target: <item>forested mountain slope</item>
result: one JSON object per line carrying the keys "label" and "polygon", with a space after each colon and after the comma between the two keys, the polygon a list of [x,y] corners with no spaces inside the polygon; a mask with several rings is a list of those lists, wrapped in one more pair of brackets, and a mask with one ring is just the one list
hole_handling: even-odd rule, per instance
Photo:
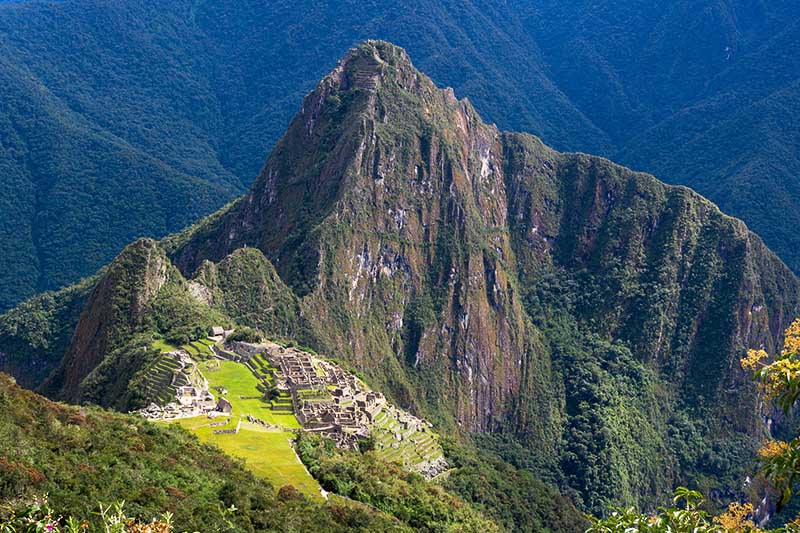
{"label": "forested mountain slope", "polygon": [[790,1],[725,0],[652,4],[647,2],[427,2],[260,2],[134,1],[62,0],[5,2],[0,10],[0,55],[3,97],[0,101],[0,247],[0,310],[40,291],[57,288],[97,270],[137,236],[162,236],[223,205],[251,182],[303,96],[351,45],[366,38],[385,38],[405,46],[438,84],[453,86],[459,97],[468,96],[485,118],[505,129],[538,133],[551,147],[603,154],[669,181],[692,186],[747,222],[796,270],[798,245],[791,214],[797,211],[797,138],[798,8]]}
{"label": "forested mountain slope", "polygon": [[[402,4],[397,19],[384,20],[385,12],[398,12],[395,4],[312,5],[293,2],[201,2],[174,0],[168,2],[72,0],[65,2],[25,2],[0,8],[0,52],[4,93],[0,105],[0,170],[6,185],[0,195],[0,243],[2,274],[0,310],[42,290],[57,288],[90,273],[112,258],[128,242],[139,235],[160,236],[177,230],[228,201],[250,183],[302,97],[348,47],[377,33],[416,43],[445,80],[493,102],[497,114],[516,115],[527,129],[552,129],[562,146],[570,139],[585,139],[584,146],[599,148],[593,137],[601,137],[541,74],[541,65],[514,36],[502,31],[503,22],[473,6],[440,5],[436,3]],[[525,89],[513,85],[520,73],[511,58],[520,58]],[[492,62],[497,52],[509,59],[500,66]],[[322,39],[317,46],[307,46],[309,35]]]}
{"label": "forested mountain slope", "polygon": [[796,272],[798,268],[796,225],[799,168],[796,148],[800,142],[797,121],[800,74],[800,9],[794,1],[727,0],[723,1],[654,3],[646,2],[519,2],[515,5],[531,34],[535,35],[543,58],[550,66],[551,79],[591,121],[609,135],[615,147],[609,155],[623,164],[653,173],[666,181],[687,185],[718,203],[723,210],[744,219]]}
{"label": "forested mountain slope", "polygon": [[[375,485],[385,485],[376,507],[347,498],[325,499],[305,496],[291,486],[275,487],[250,473],[242,461],[231,458],[217,448],[207,445],[176,425],[153,423],[132,415],[124,415],[95,408],[80,408],[52,402],[18,386],[7,374],[0,374],[0,498],[4,502],[0,517],[5,526],[9,513],[23,511],[26,503],[46,501],[55,514],[40,526],[47,531],[68,515],[90,530],[102,530],[101,508],[111,510],[115,504],[122,504],[126,514],[146,524],[168,512],[175,530],[256,532],[269,531],[387,531],[400,532],[446,530],[499,532],[500,528],[463,501],[438,486],[432,487],[424,480],[370,458],[369,467],[358,470],[359,477],[349,481],[363,498],[373,495]],[[383,502],[400,499],[400,495],[390,491],[398,486],[412,494],[416,507],[413,512],[381,511],[377,507],[390,507]],[[547,525],[555,532],[578,532],[583,520],[572,507],[563,523]],[[28,529],[37,526],[24,518],[14,524]],[[560,518],[559,512],[550,508],[545,516]],[[343,468],[344,460],[339,462],[327,468]],[[376,484],[377,472],[384,474]]]}
{"label": "forested mountain slope", "polygon": [[[703,485],[719,494],[739,491],[747,463],[767,430],[755,390],[737,362],[747,347],[775,348],[786,325],[798,314],[799,280],[746,226],[687,188],[670,186],[597,157],[554,151],[532,135],[505,133],[483,122],[469,101],[458,99],[415,69],[403,49],[374,40],[352,50],[305,100],[247,195],[161,244],[145,239],[131,245],[89,285],[38,298],[0,318],[2,367],[26,376],[26,360],[53,371],[42,390],[56,397],[130,408],[143,400],[132,394],[139,370],[152,361],[153,338],[181,338],[217,323],[256,326],[271,336],[294,339],[325,354],[346,360],[396,402],[457,435],[487,434],[484,445],[560,487],[585,509],[603,513],[609,503],[657,504],[680,482]],[[76,332],[67,346],[63,341],[65,329]]]}

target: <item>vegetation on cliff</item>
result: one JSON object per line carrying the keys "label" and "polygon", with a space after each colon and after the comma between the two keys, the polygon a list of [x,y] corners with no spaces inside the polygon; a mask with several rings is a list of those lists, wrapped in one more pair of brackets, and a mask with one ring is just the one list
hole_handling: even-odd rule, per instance
{"label": "vegetation on cliff", "polygon": [[[458,442],[446,439],[443,444],[447,458],[452,468],[440,481],[445,489],[467,501],[507,531],[533,531],[543,533],[572,532],[583,532],[589,524],[583,513],[576,512],[574,500],[561,494],[555,484],[542,482],[537,476],[542,474],[540,469],[535,475],[531,469],[517,468],[501,458],[501,454],[486,440],[495,440],[496,436],[482,436],[473,442]],[[523,455],[530,461],[531,455],[527,452]]]}
{"label": "vegetation on cliff", "polygon": [[[714,516],[703,508],[705,503],[701,493],[681,487],[675,490],[674,503],[684,502],[680,507],[661,507],[657,513],[643,514],[631,508],[617,510],[605,518],[595,519],[586,533],[612,533],[625,531],[695,533],[789,533],[800,531],[800,517],[784,516],[779,515],[792,498],[800,475],[800,437],[795,437],[788,442],[777,440],[766,440],[758,451],[758,468],[756,481],[766,481],[763,492],[758,490],[758,484],[749,482],[755,502],[734,501],[727,506],[727,510]],[[800,395],[800,318],[787,327],[783,347],[772,363],[767,361],[769,355],[762,349],[751,349],[741,361],[742,368],[753,372],[763,399],[774,402],[787,416],[794,407]],[[771,521],[785,524],[770,531],[758,525],[769,521],[773,505],[778,513]]]}
{"label": "vegetation on cliff", "polygon": [[[736,363],[746,347],[761,346],[773,353],[800,300],[798,279],[744,225],[688,189],[670,186],[597,157],[556,152],[531,135],[505,134],[482,122],[471,103],[437,87],[414,67],[403,49],[374,40],[356,48],[308,95],[247,196],[163,243],[140,241],[128,248],[100,277],[73,329],[76,333],[63,363],[47,383],[49,393],[124,408],[145,399],[124,395],[135,388],[137,368],[158,358],[153,341],[185,339],[216,322],[248,326],[274,337],[290,337],[363,372],[372,387],[463,440],[471,433],[503,434],[503,441],[479,440],[515,468],[552,483],[586,510],[603,514],[610,503],[654,507],[678,484],[691,484],[727,500],[736,494],[765,431],[754,386]],[[505,525],[547,521],[538,505],[517,505],[533,518],[521,523],[510,509],[517,497],[483,502],[486,515]],[[25,357],[5,347],[38,335],[39,322],[17,329],[0,348],[18,362]]]}
{"label": "vegetation on cliff", "polygon": [[19,383],[29,388],[34,388],[43,382],[61,362],[73,338],[75,327],[88,297],[97,282],[97,276],[93,276],[79,283],[56,292],[46,292],[28,300],[0,316],[0,364],[0,370],[14,374]]}

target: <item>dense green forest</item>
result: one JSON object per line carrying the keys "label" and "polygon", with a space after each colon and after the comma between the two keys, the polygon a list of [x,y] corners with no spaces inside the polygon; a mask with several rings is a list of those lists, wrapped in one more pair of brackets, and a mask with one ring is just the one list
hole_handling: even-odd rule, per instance
{"label": "dense green forest", "polygon": [[[491,454],[499,463],[480,469],[485,456],[453,451],[470,479],[451,477],[453,491],[504,528],[553,520],[539,503],[543,494],[599,515],[618,504],[651,508],[665,501],[678,483],[698,486],[718,505],[736,496],[767,428],[756,389],[737,363],[746,347],[761,346],[773,353],[800,302],[800,284],[790,270],[743,224],[688,188],[669,186],[598,157],[554,151],[532,135],[501,132],[483,121],[469,101],[456,99],[416,69],[404,49],[372,40],[350,50],[340,64],[308,96],[246,196],[164,241],[137,239],[91,281],[41,296],[1,316],[3,368],[21,376],[39,376],[29,384],[52,397],[124,410],[144,407],[154,398],[141,385],[158,366],[162,342],[182,343],[204,334],[213,325],[242,327],[242,336],[290,340],[341,361],[399,406],[434,423],[437,430]],[[519,481],[503,498],[489,498],[472,487],[499,484],[506,474]],[[340,487],[332,489],[367,502],[371,497]],[[370,471],[347,473],[368,482]]]}
{"label": "dense green forest", "polygon": [[[799,475],[800,438],[794,429],[787,432],[787,440],[777,440],[771,436],[760,447],[745,488],[747,494],[735,499],[718,511],[709,505],[702,492],[679,486],[674,492],[673,506],[663,506],[654,511],[639,511],[632,507],[618,508],[599,518],[591,517],[592,525],[586,533],[609,533],[633,531],[647,533],[793,533],[800,531],[800,516],[797,511],[796,490]],[[752,373],[760,394],[764,401],[774,405],[787,415],[794,409],[800,395],[800,319],[796,319],[786,330],[782,349],[772,357],[764,349],[750,349],[740,361],[740,367]]]}
{"label": "dense green forest", "polygon": [[5,186],[0,194],[0,310],[41,291],[61,287],[97,270],[137,236],[165,236],[224,204],[250,184],[305,93],[351,45],[368,38],[385,38],[407,48],[418,64],[439,84],[453,86],[458,96],[468,96],[484,117],[505,129],[533,132],[556,148],[600,153],[671,182],[690,185],[744,220],[794,269],[798,268],[795,212],[800,193],[793,184],[800,169],[793,147],[798,142],[798,12],[792,2],[737,0],[668,3],[572,2],[413,1],[398,5],[386,1],[327,4],[304,2],[235,2],[70,0],[59,2],[23,0],[4,3],[0,13],[0,75],[5,92],[0,103],[0,172]]}
{"label": "dense green forest", "polygon": [[[313,475],[326,490],[371,505],[403,520],[419,530],[436,529],[437,524],[450,523],[467,529],[477,527],[492,532],[497,525],[504,531],[535,531],[541,533],[576,532],[585,529],[589,523],[581,513],[576,512],[572,502],[558,493],[555,488],[540,481],[529,471],[516,469],[491,452],[481,451],[473,442],[449,440],[445,443],[447,457],[453,468],[441,476],[433,486],[418,475],[406,472],[394,464],[382,462],[368,450],[352,451],[336,449],[330,441],[309,434],[300,436],[297,442],[298,453]],[[482,521],[476,509],[495,522]],[[472,505],[467,507],[457,497],[449,496],[446,490]],[[385,483],[385,479],[392,479],[394,483]]]}

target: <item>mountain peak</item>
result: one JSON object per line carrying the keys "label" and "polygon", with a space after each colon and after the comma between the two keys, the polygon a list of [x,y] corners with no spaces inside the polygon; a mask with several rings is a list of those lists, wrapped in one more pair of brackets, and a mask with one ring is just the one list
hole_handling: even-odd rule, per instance
{"label": "mountain peak", "polygon": [[396,65],[403,65],[413,67],[411,60],[405,49],[392,43],[381,40],[367,40],[348,51],[340,63],[347,64],[355,60],[363,58],[369,58],[374,60],[381,64]]}
{"label": "mountain peak", "polygon": [[381,85],[381,81],[389,76],[418,78],[420,75],[413,65],[410,58],[404,49],[389,42],[377,40],[368,40],[349,50],[329,75],[322,80],[310,97],[322,90],[327,93],[329,89],[334,88],[341,91],[348,91],[354,89],[361,89],[372,93]]}
{"label": "mountain peak", "polygon": [[62,360],[62,364],[43,386],[43,390],[61,397],[69,401],[77,401],[80,397],[80,383],[103,359],[112,349],[116,341],[135,329],[153,299],[168,279],[170,266],[163,250],[157,242],[148,238],[140,238],[125,248],[103,273],[88,299],[77,325],[72,344]]}
{"label": "mountain peak", "polygon": [[[349,211],[362,195],[394,190],[402,194],[408,193],[429,175],[446,171],[453,190],[478,194],[482,202],[502,186],[498,164],[501,159],[498,130],[483,123],[467,99],[458,100],[452,88],[438,88],[433,81],[415,68],[405,49],[384,41],[370,40],[350,49],[331,72],[305,98],[301,108],[274,149],[248,194],[216,221],[202,253],[193,245],[180,250],[175,260],[181,270],[191,273],[206,259],[219,260],[240,246],[253,246],[262,250],[284,277],[293,277],[298,264],[315,265],[317,259],[297,256],[298,250],[286,248],[285,237],[292,234],[303,241],[316,225],[335,211]],[[468,156],[474,151],[480,155],[476,158]],[[298,276],[307,281],[307,273]]]}

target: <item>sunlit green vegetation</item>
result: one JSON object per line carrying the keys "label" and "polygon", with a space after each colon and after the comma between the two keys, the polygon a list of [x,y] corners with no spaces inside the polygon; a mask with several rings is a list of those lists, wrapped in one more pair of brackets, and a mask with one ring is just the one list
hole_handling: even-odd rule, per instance
{"label": "sunlit green vegetation", "polygon": [[[397,523],[374,510],[342,500],[335,505],[324,504],[320,498],[307,498],[292,490],[276,491],[278,487],[267,482],[268,472],[254,476],[248,469],[248,461],[242,462],[201,441],[175,424],[154,424],[137,417],[112,413],[94,408],[71,407],[53,403],[18,387],[4,374],[0,374],[0,523],[26,512],[26,502],[46,494],[55,514],[88,522],[91,531],[100,530],[99,504],[107,506],[124,499],[127,515],[148,521],[169,511],[177,531],[226,531],[247,532],[283,530],[310,531],[349,531],[355,527],[381,531]],[[276,433],[266,438],[279,461],[292,462],[281,450],[289,450],[285,433]],[[231,506],[238,508],[230,527],[220,510]],[[302,466],[294,456],[298,476],[283,479],[299,479]]]}
{"label": "sunlit green vegetation", "polygon": [[178,347],[169,343],[162,339],[157,339],[153,341],[152,347],[162,352],[170,352],[177,351]]}
{"label": "sunlit green vegetation", "polygon": [[233,408],[233,412],[236,416],[245,417],[251,415],[268,423],[289,429],[296,429],[301,427],[293,413],[289,412],[273,411],[264,397],[266,390],[262,383],[245,365],[231,361],[215,361],[211,363],[201,363],[200,369],[208,380],[210,388],[224,387],[227,391],[225,398],[229,400]]}
{"label": "sunlit green vegetation", "polygon": [[471,531],[488,533],[499,531],[497,525],[486,519],[470,505],[444,490],[441,486],[427,482],[420,475],[407,472],[395,465],[381,460],[372,451],[364,454],[335,449],[332,442],[312,434],[301,434],[298,438],[297,447],[300,455],[312,474],[319,480],[323,488],[333,493],[372,505],[396,517],[419,531]]}
{"label": "sunlit green vegetation", "polygon": [[[276,490],[285,485],[291,485],[310,497],[321,498],[318,484],[309,474],[297,456],[291,444],[294,434],[287,431],[268,430],[247,422],[238,416],[232,416],[229,423],[222,426],[212,426],[215,422],[224,421],[226,417],[210,420],[206,417],[181,419],[175,422],[198,436],[201,441],[213,444],[232,456],[243,459],[248,470],[268,480]],[[235,429],[241,419],[242,423],[238,434],[214,434],[215,430]]]}
{"label": "sunlit green vegetation", "polygon": [[187,351],[191,355],[200,359],[205,359],[214,357],[214,353],[210,346],[214,343],[209,344],[201,340],[199,341],[193,341],[183,345],[181,345],[181,348]]}
{"label": "sunlit green vegetation", "polygon": [[[320,497],[319,485],[308,473],[293,450],[291,443],[294,434],[289,430],[301,427],[291,410],[279,411],[271,409],[271,403],[264,400],[265,386],[245,365],[231,361],[212,360],[200,363],[200,370],[209,381],[209,385],[216,395],[225,397],[232,405],[232,414],[211,419],[204,417],[181,419],[175,422],[198,435],[203,442],[213,443],[232,456],[242,458],[250,471],[269,480],[276,489],[290,484],[310,497]],[[270,429],[248,422],[248,414],[278,428]],[[239,426],[238,434],[213,433],[220,430],[232,430]],[[224,395],[220,394],[220,390],[227,391]]]}

